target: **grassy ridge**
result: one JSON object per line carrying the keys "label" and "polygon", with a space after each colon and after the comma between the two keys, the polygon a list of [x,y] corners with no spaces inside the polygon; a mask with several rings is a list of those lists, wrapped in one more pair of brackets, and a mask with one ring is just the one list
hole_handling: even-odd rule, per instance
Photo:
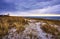
{"label": "grassy ridge", "polygon": [[27,22],[23,19],[25,18],[19,17],[7,16],[8,17],[4,16],[3,16],[1,17],[0,18],[0,37],[5,35],[8,34],[8,30],[12,28],[12,27],[16,27],[18,32],[19,29],[20,31],[20,28],[23,28],[21,31],[25,28],[23,27]]}
{"label": "grassy ridge", "polygon": [[[28,18],[24,17],[26,18],[22,17],[10,16],[1,16],[0,19],[0,37],[4,36],[4,35],[8,34],[8,30],[14,27],[18,28],[17,29],[17,31],[18,33],[24,31],[25,29],[24,25],[28,23],[28,21],[23,20],[25,19],[29,19],[27,20],[31,19],[36,20],[39,22],[47,23],[44,25],[40,25],[43,27],[41,27],[43,31],[46,31],[44,32],[49,33],[53,35],[60,36],[60,31],[58,31],[56,27],[53,27],[56,25],[60,27],[60,20],[51,20],[39,18],[38,19],[36,18]],[[50,26],[50,24],[51,24],[51,25]],[[51,26],[52,25],[54,26]]]}

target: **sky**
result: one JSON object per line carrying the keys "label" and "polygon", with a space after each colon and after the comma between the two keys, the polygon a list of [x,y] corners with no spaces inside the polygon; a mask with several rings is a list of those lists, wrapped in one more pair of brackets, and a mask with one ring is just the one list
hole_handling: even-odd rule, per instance
{"label": "sky", "polygon": [[21,15],[32,15],[33,13],[33,15],[46,14],[60,14],[60,0],[0,0],[0,14],[7,14],[8,13],[12,15],[18,15],[16,16]]}

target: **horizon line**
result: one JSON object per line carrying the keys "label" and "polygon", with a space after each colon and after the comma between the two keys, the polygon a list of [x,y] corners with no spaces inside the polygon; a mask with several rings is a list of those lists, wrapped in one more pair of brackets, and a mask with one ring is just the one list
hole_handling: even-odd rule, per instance
{"label": "horizon line", "polygon": [[60,16],[60,14],[21,14],[23,15],[19,14],[21,15],[9,15],[12,16]]}

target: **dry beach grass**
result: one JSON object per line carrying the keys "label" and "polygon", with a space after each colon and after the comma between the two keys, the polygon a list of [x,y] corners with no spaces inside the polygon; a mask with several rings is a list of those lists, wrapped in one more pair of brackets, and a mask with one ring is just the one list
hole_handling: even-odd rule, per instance
{"label": "dry beach grass", "polygon": [[[8,34],[9,29],[10,29],[14,27],[18,30],[17,31],[15,31],[19,33],[24,31],[26,26],[24,25],[28,24],[28,20],[31,20],[29,19],[38,20],[35,22],[41,22],[42,23],[41,25],[41,29],[45,32],[49,34],[52,34],[54,36],[58,36],[54,38],[60,39],[59,35],[60,37],[60,28],[59,30],[60,26],[60,21],[58,20],[52,20],[44,19],[38,18],[40,19],[34,18],[29,18],[21,17],[9,16],[3,16],[1,17],[0,18],[0,39],[4,36]],[[46,24],[42,25],[44,22]],[[26,18],[27,20],[25,20]]]}

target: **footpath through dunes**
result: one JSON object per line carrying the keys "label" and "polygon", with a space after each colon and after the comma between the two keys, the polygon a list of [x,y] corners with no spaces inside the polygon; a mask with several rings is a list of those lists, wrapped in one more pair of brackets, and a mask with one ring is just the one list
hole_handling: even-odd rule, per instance
{"label": "footpath through dunes", "polygon": [[[29,21],[29,26],[25,28],[27,29],[24,31],[26,34],[27,36],[27,34],[33,37],[30,38],[32,39],[51,39],[52,35],[50,35],[44,32],[43,31],[41,28],[41,24],[43,23],[39,22],[35,21],[37,20],[29,20],[30,22]],[[47,34],[48,36],[49,37],[46,36]]]}
{"label": "footpath through dunes", "polygon": [[[26,25],[25,26],[25,30],[22,32],[18,33],[16,27],[11,28],[8,32],[8,35],[4,36],[3,39],[51,39],[52,35],[45,33],[41,28],[41,24],[43,23],[39,22],[35,21],[37,20],[28,20],[28,24]],[[46,37],[46,35],[47,35],[47,36]]]}
{"label": "footpath through dunes", "polygon": [[[57,21],[53,22],[52,21],[51,22],[47,20],[41,20],[39,19],[39,20],[36,20],[36,19],[31,19],[31,18],[30,19],[24,18],[23,17],[0,17],[0,34],[1,36],[0,36],[0,39],[60,39],[60,22],[57,22]],[[5,33],[5,31],[7,31],[7,33],[6,34],[3,34],[3,33]],[[57,24],[55,22],[57,22]],[[1,31],[3,31],[3,33]],[[1,28],[2,27],[2,28]],[[2,35],[1,35],[2,34]]]}

